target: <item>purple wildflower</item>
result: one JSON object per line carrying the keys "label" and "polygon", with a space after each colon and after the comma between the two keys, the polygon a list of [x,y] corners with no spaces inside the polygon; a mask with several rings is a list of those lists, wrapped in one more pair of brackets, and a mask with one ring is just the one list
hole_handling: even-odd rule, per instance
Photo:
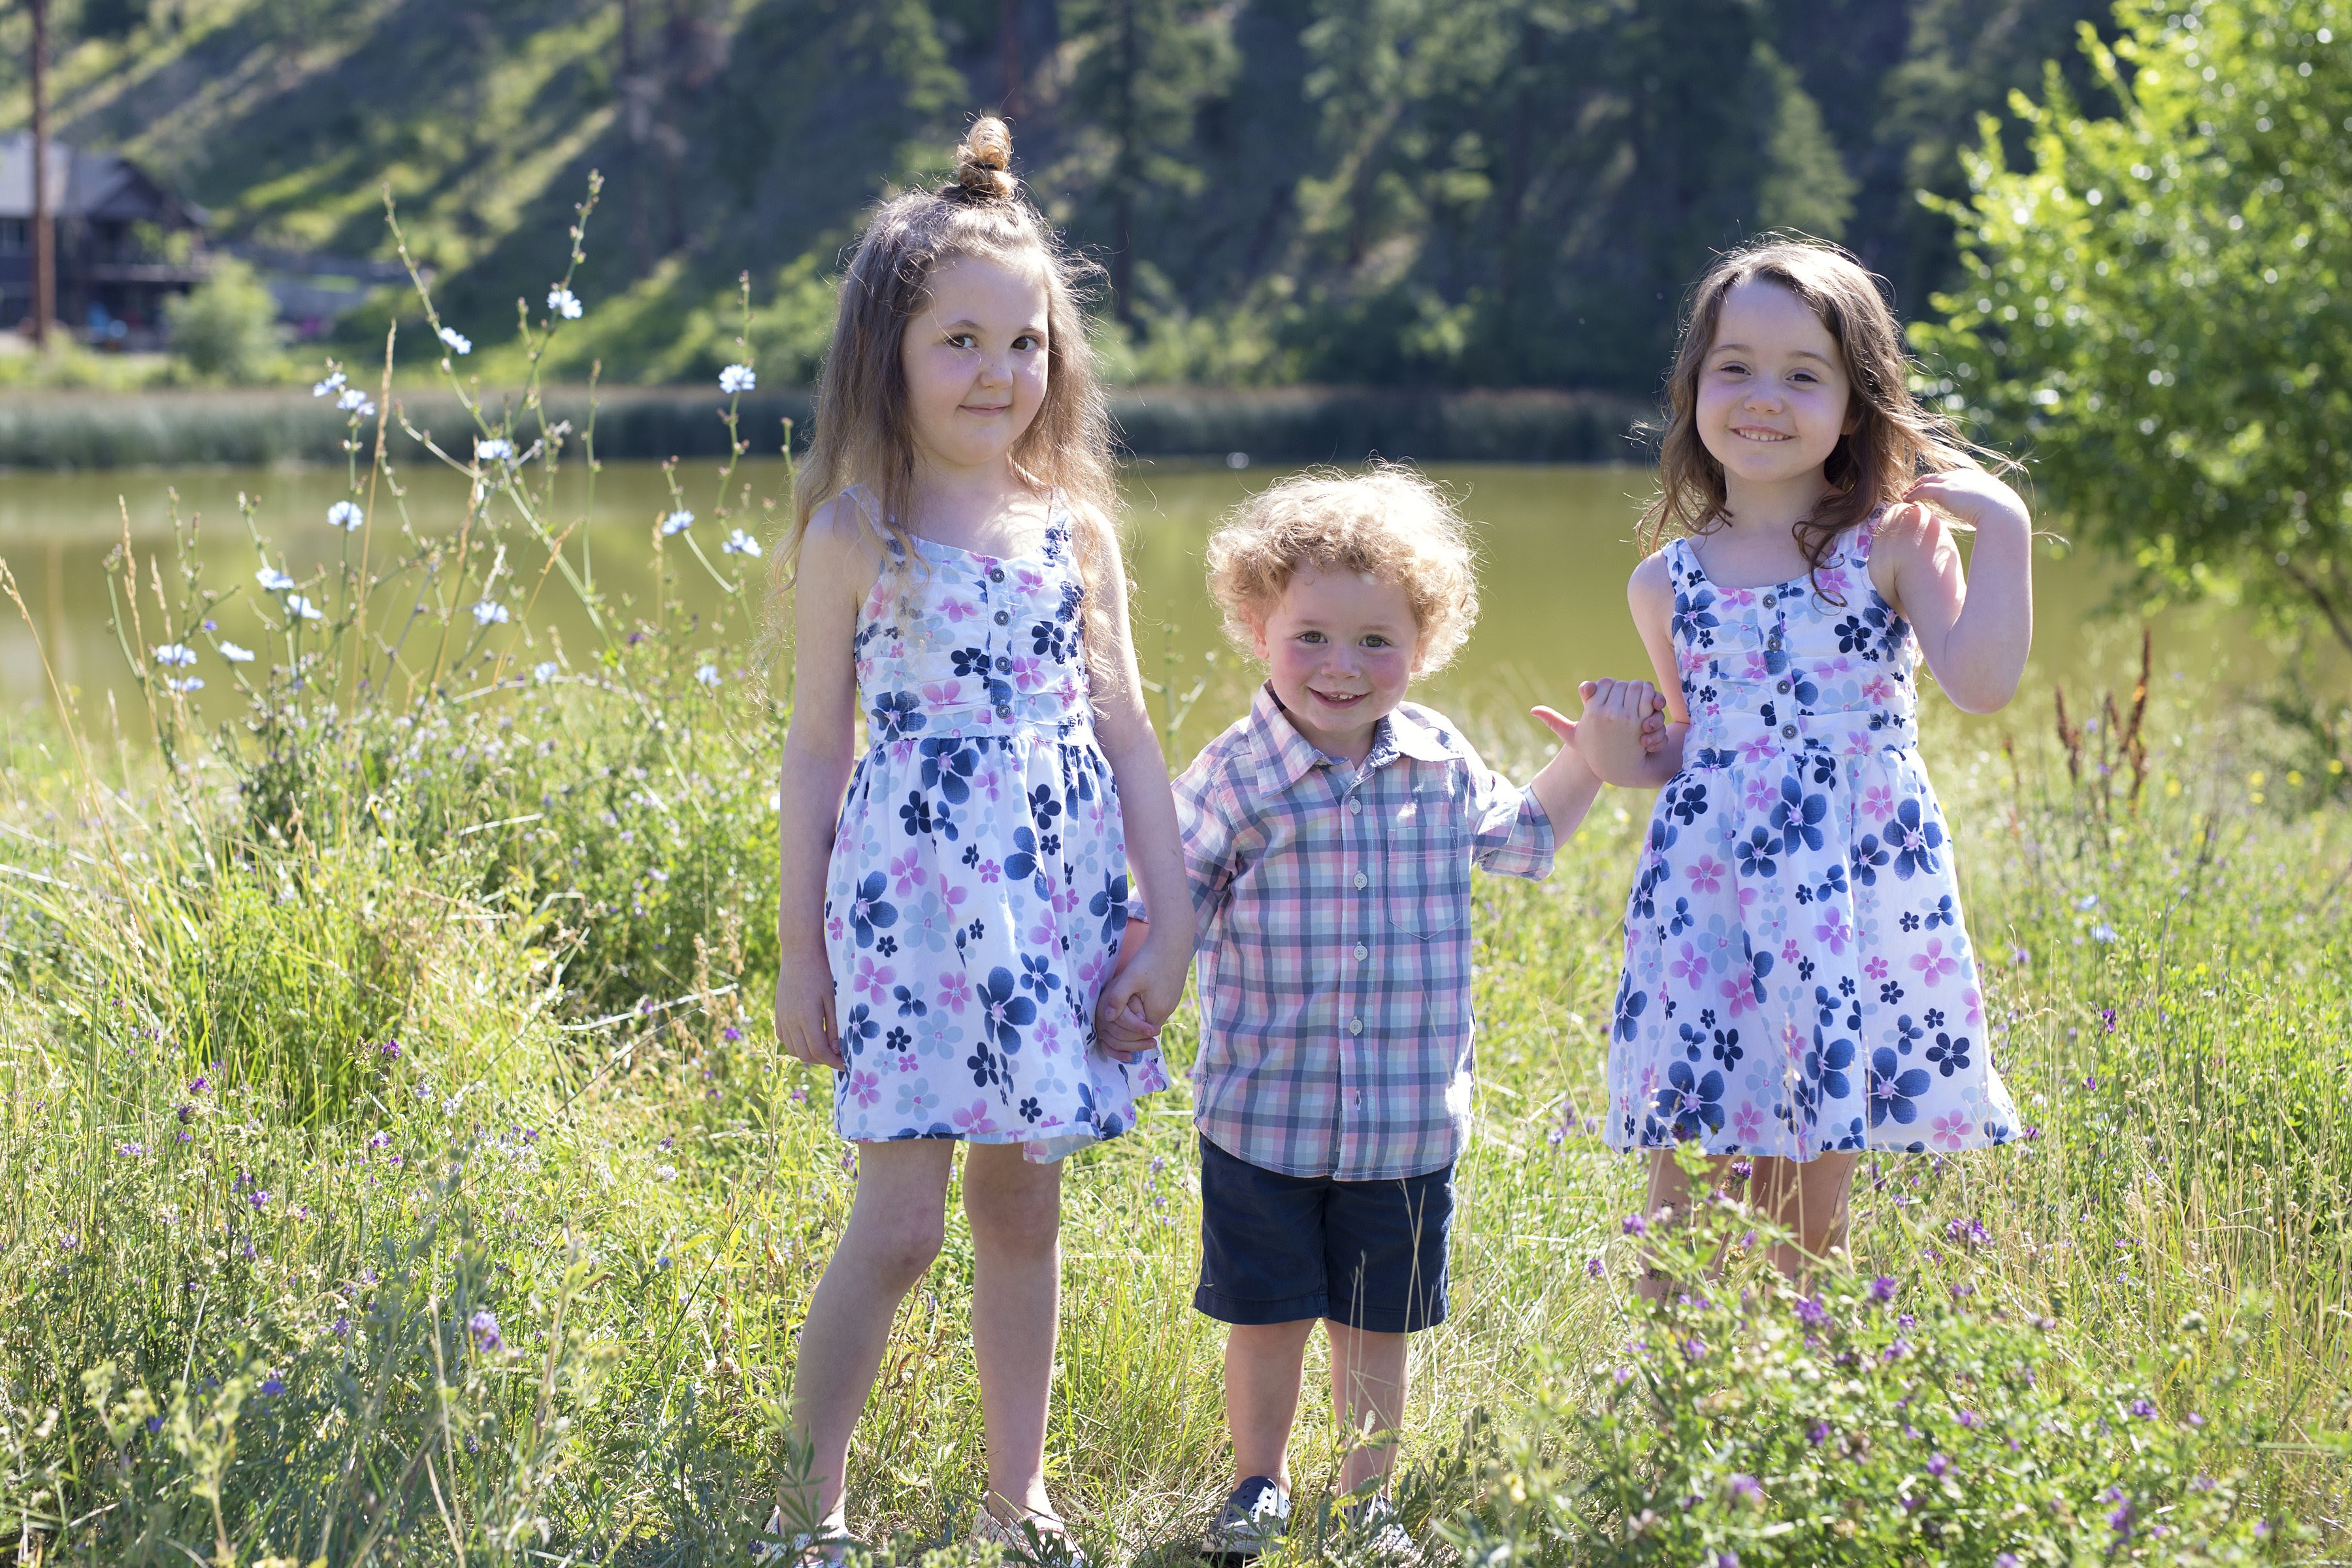
{"label": "purple wildflower", "polygon": [[1891,1342],[1882,1354],[1882,1363],[1892,1363],[1908,1352],[1910,1347],[1904,1339],[1898,1338]]}
{"label": "purple wildflower", "polygon": [[1588,1259],[1587,1271],[1590,1277],[1597,1279],[1603,1276],[1604,1270],[1601,1258],[1594,1257]]}
{"label": "purple wildflower", "polygon": [[731,1043],[740,1041],[742,1037],[741,1031],[733,1026],[728,1026],[721,1030],[722,1037],[725,1041]]}
{"label": "purple wildflower", "polygon": [[1817,1420],[1807,1431],[1808,1441],[1814,1446],[1819,1446],[1826,1441],[1831,1432],[1829,1425],[1824,1421]]}
{"label": "purple wildflower", "polygon": [[1966,1428],[1974,1429],[1981,1424],[1981,1417],[1973,1411],[1963,1409],[1957,1413],[1958,1423]]}
{"label": "purple wildflower", "polygon": [[248,1202],[257,1209],[265,1208],[271,1200],[271,1195],[267,1190],[257,1187],[248,1195]]}
{"label": "purple wildflower", "polygon": [[1928,1475],[1936,1479],[1942,1479],[1950,1469],[1950,1460],[1939,1451],[1931,1454],[1925,1467]]}
{"label": "purple wildflower", "polygon": [[1638,1212],[1626,1216],[1622,1223],[1622,1230],[1624,1235],[1638,1237],[1646,1235],[1649,1227],[1646,1218]]}
{"label": "purple wildflower", "polygon": [[2129,1411],[2132,1415],[2145,1419],[2153,1417],[2158,1414],[2157,1407],[2147,1397],[2137,1397],[2130,1403]]}
{"label": "purple wildflower", "polygon": [[279,1377],[273,1373],[265,1378],[259,1386],[259,1393],[266,1397],[275,1397],[285,1393],[285,1384]]}
{"label": "purple wildflower", "polygon": [[1761,1504],[1764,1500],[1764,1493],[1759,1484],[1754,1478],[1742,1474],[1734,1474],[1728,1484],[1728,1489],[1733,1497],[1752,1504]]}
{"label": "purple wildflower", "polygon": [[1881,1275],[1874,1279],[1870,1287],[1870,1295],[1873,1300],[1881,1303],[1890,1302],[1894,1298],[1898,1289],[1898,1282],[1892,1277]]}
{"label": "purple wildflower", "polygon": [[486,1308],[478,1310],[468,1321],[467,1326],[473,1336],[478,1349],[486,1353],[494,1353],[503,1349],[503,1341],[498,1321],[490,1310]]}
{"label": "purple wildflower", "polygon": [[1829,1320],[1825,1308],[1816,1299],[1800,1298],[1795,1304],[1794,1310],[1797,1316],[1805,1326],[1817,1329],[1825,1326]]}

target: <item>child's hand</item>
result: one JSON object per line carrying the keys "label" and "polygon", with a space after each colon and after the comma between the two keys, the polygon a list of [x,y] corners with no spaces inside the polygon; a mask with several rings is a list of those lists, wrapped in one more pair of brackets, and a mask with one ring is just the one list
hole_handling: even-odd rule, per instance
{"label": "child's hand", "polygon": [[1912,486],[1904,495],[1906,501],[1927,504],[1974,531],[2009,522],[2030,527],[2030,510],[2015,489],[1994,475],[1975,468],[1951,469],[1927,476]]}
{"label": "child's hand", "polygon": [[838,1047],[834,1015],[834,993],[828,956],[821,947],[812,953],[786,954],[781,964],[775,1000],[774,1021],[778,1040],[791,1056],[816,1066],[840,1069],[845,1066]]}
{"label": "child's hand", "polygon": [[1622,681],[1604,679],[1580,688],[1587,702],[1576,729],[1578,748],[1594,772],[1607,781],[1638,778],[1644,759],[1662,745],[1664,700],[1651,682],[1637,680]]}
{"label": "child's hand", "polygon": [[[1585,704],[1588,720],[1593,717],[1593,705],[1603,687],[1639,687],[1649,691],[1653,700],[1641,717],[1639,724],[1640,744],[1644,754],[1654,754],[1664,745],[1664,701],[1647,682],[1605,682],[1585,681],[1580,685],[1580,700]],[[1565,743],[1582,749],[1579,738],[1579,725],[1549,706],[1537,706],[1531,713],[1557,733]]]}
{"label": "child's hand", "polygon": [[1159,1031],[1178,1005],[1192,956],[1190,951],[1170,952],[1171,942],[1152,935],[1150,925],[1130,921],[1111,975],[1097,998],[1096,1026],[1097,1043],[1118,1060],[1129,1061],[1139,1051],[1157,1046]]}

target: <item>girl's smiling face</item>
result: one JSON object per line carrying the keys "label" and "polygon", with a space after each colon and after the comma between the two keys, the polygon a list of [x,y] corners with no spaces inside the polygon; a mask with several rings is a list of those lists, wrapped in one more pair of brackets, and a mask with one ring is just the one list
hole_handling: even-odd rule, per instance
{"label": "girl's smiling face", "polygon": [[943,264],[930,275],[925,309],[907,324],[901,350],[910,426],[918,449],[927,461],[949,469],[974,469],[1004,461],[1034,418],[1044,400],[1048,380],[1048,292],[1043,273],[984,257],[967,257]]}
{"label": "girl's smiling face", "polygon": [[1843,353],[1820,317],[1789,289],[1770,281],[1752,279],[1736,286],[1723,297],[1714,337],[1698,378],[1695,423],[1704,447],[1723,467],[1728,485],[1780,485],[1817,476],[1842,436],[1855,427]]}
{"label": "girl's smiling face", "polygon": [[1273,606],[1255,626],[1255,652],[1267,661],[1273,690],[1303,736],[1325,753],[1360,763],[1369,753],[1375,723],[1401,703],[1419,662],[1420,629],[1402,585],[1358,572],[1323,570],[1310,565],[1297,569]]}

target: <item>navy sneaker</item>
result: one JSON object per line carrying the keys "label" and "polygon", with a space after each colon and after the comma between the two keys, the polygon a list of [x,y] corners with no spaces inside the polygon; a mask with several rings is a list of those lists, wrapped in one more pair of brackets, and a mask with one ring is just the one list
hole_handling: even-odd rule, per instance
{"label": "navy sneaker", "polygon": [[1271,1477],[1255,1476],[1244,1479],[1227,1499],[1216,1521],[1212,1525],[1203,1544],[1203,1555],[1228,1564],[1246,1563],[1263,1554],[1284,1532],[1291,1513],[1291,1500],[1286,1490]]}

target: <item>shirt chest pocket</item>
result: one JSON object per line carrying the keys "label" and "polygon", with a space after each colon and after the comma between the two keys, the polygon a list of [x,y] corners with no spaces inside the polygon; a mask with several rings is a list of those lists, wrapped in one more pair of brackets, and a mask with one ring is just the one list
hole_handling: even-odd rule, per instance
{"label": "shirt chest pocket", "polygon": [[1401,805],[1388,825],[1383,900],[1385,919],[1398,931],[1423,941],[1433,938],[1460,924],[1468,915],[1472,843],[1463,804],[1435,793],[1413,796]]}

